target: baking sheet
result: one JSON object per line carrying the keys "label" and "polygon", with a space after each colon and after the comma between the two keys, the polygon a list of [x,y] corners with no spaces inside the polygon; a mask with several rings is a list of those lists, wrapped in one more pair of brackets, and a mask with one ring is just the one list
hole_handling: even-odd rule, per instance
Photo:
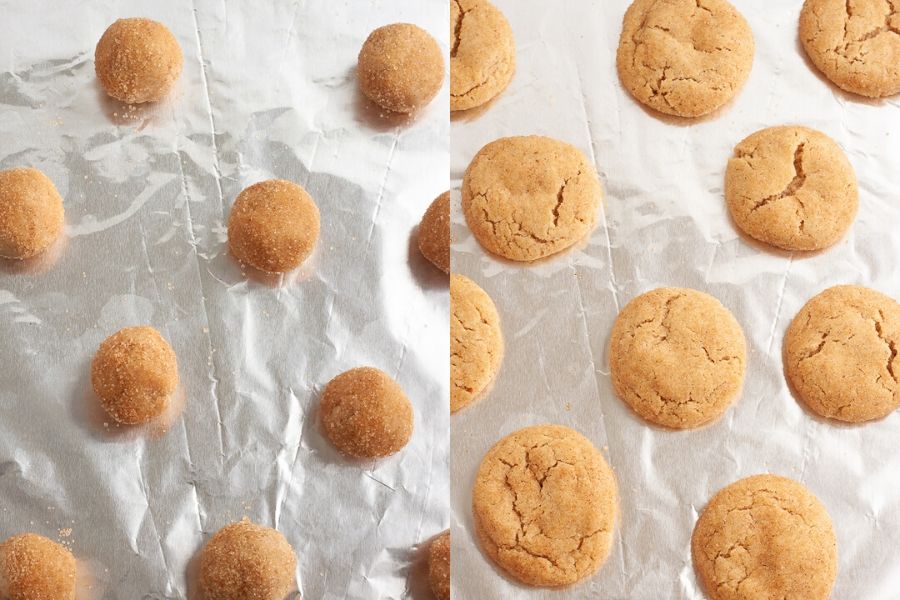
{"label": "baking sheet", "polygon": [[[767,471],[800,480],[824,502],[835,524],[840,560],[834,599],[894,600],[900,591],[900,457],[896,451],[900,414],[860,426],[840,426],[811,417],[791,395],[782,372],[781,345],[788,324],[807,300],[826,287],[843,283],[862,284],[900,298],[900,99],[866,101],[838,91],[812,69],[797,40],[797,21],[802,1],[733,0],[753,29],[757,51],[750,79],[735,101],[713,117],[691,123],[663,118],[640,107],[621,87],[615,71],[615,52],[627,0],[569,0],[563,4],[529,0],[495,0],[510,21],[517,43],[517,72],[509,89],[487,110],[452,122],[453,269],[475,279],[496,301],[506,341],[505,359],[490,396],[452,417],[452,509],[454,584],[456,598],[597,598],[627,600],[703,599],[690,559],[689,540],[699,511],[716,491],[739,478]],[[480,460],[497,439],[521,427],[547,422],[564,424],[583,432],[602,450],[618,476],[622,512],[611,557],[599,573],[575,587],[560,591],[528,589],[505,578],[480,551],[472,530],[471,489]],[[616,312],[631,298],[659,286],[688,286],[711,293],[735,313],[745,332],[749,347],[746,382],[742,395],[718,423],[698,430],[675,432],[653,428],[640,420],[615,396],[609,377],[607,347]],[[483,145],[501,136],[535,133],[562,139],[582,149],[595,162],[607,193],[602,218],[587,243],[571,252],[531,267],[486,256],[468,230],[459,208],[459,185],[468,162]],[[860,212],[848,236],[833,249],[815,256],[773,252],[741,237],[730,222],[723,198],[724,170],[735,143],[760,128],[791,123],[809,125],[833,137],[844,149],[859,178]]]}
{"label": "baking sheet", "polygon": [[[358,94],[354,71],[358,50],[371,29],[400,20],[423,25],[447,48],[449,10],[445,0],[288,1],[255,3],[203,0],[60,2],[0,2],[0,168],[31,164],[51,176],[65,200],[68,240],[54,261],[0,266],[0,540],[27,529],[67,543],[94,579],[91,599],[185,599],[192,557],[215,530],[244,516],[282,531],[299,554],[298,580],[304,599],[422,598],[420,545],[447,526],[448,371],[448,305],[446,281],[418,255],[410,234],[432,199],[448,188],[448,90],[414,120],[383,118]],[[89,364],[100,341],[123,326],[145,323],[158,327],[176,350],[186,406],[164,436],[154,431],[122,431],[105,425],[90,397]],[[247,185],[274,176],[302,183],[320,207],[323,228],[315,255],[298,272],[276,279],[243,273],[226,251],[226,219],[234,197]],[[333,375],[361,364],[379,367],[397,379],[415,406],[415,433],[400,455],[372,464],[352,464],[335,454],[314,422],[319,393]],[[173,97],[150,109],[129,109],[107,98],[94,79],[93,47],[108,24],[123,16],[148,16],[170,27],[184,51],[184,71]]]}

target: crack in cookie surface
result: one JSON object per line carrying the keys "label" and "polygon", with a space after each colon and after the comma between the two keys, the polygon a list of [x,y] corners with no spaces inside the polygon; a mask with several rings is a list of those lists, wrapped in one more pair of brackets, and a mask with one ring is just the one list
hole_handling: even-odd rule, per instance
{"label": "crack in cookie surface", "polygon": [[477,284],[459,274],[452,274],[450,285],[451,316],[450,333],[451,412],[455,412],[475,401],[484,393],[496,375],[502,361],[503,341],[499,317],[493,301]]}
{"label": "crack in cookie surface", "polygon": [[451,71],[450,100],[451,111],[467,110],[484,104],[502,92],[509,84],[515,70],[515,46],[512,31],[502,13],[487,0],[451,0],[452,40],[450,65]]}

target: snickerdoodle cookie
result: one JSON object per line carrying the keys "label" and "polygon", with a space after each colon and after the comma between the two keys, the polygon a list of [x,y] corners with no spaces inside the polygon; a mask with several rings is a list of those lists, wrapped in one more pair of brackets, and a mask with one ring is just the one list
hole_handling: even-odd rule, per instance
{"label": "snickerdoodle cookie", "polygon": [[456,412],[480,397],[494,378],[501,365],[504,348],[499,316],[493,301],[477,284],[462,275],[452,274],[450,279],[451,331],[450,350],[451,372],[450,411]]}
{"label": "snickerdoodle cookie", "polygon": [[584,154],[572,145],[543,136],[504,137],[488,144],[477,153],[466,170],[462,185],[462,206],[468,224],[477,240],[490,252],[514,261],[531,261],[551,255],[568,248],[586,236],[594,226],[603,193],[596,171]]}
{"label": "snickerdoodle cookie", "polygon": [[732,314],[715,298],[692,289],[660,288],[637,297],[626,305],[615,320],[610,343],[610,364],[612,381],[619,396],[640,416],[650,422],[667,427],[681,429],[697,427],[718,418],[737,396],[742,386],[746,365],[746,344],[742,329]]}
{"label": "snickerdoodle cookie", "polygon": [[32,168],[16,168],[0,171],[0,257],[22,260],[36,256],[48,248],[58,237],[63,227],[64,219],[63,201],[52,181],[39,170]]}
{"label": "snickerdoodle cookie", "polygon": [[450,581],[451,569],[451,535],[449,530],[443,533],[431,543],[429,550],[429,558],[428,562],[430,586],[434,595],[437,600],[451,600],[451,585]]}
{"label": "snickerdoodle cookie", "polygon": [[825,417],[848,422],[860,422],[882,418],[900,406],[900,361],[897,357],[900,346],[900,305],[893,299],[871,289],[849,285],[829,288],[808,301],[791,323],[785,338],[783,355],[786,375],[800,399],[813,411]]}
{"label": "snickerdoodle cookie", "polygon": [[515,70],[515,46],[512,31],[504,15],[488,0],[450,0],[451,20],[451,33],[450,71],[451,75],[450,102],[451,111],[467,110],[486,103],[501,93],[509,85]]}
{"label": "snickerdoodle cookie", "polygon": [[868,97],[885,97],[900,93],[900,0],[805,0],[800,17],[800,38],[811,61],[830,80],[844,90]]}
{"label": "snickerdoodle cookie", "polygon": [[858,206],[858,191],[854,171],[840,147],[829,137],[813,129],[795,126],[784,126],[765,129],[752,134],[737,145],[727,168],[725,182],[725,197],[732,216],[738,227],[753,238],[783,249],[799,251],[814,251],[833,245],[843,236],[853,222]]}
{"label": "snickerdoodle cookie", "polygon": [[580,433],[563,426],[542,425],[522,429],[500,440],[482,459],[473,490],[473,512],[476,530],[484,552],[514,578],[532,586],[565,586],[589,576],[600,567],[609,555],[618,513],[617,485],[614,474],[598,450]]}
{"label": "snickerdoodle cookie", "polygon": [[436,198],[429,207],[421,220],[418,231],[418,247],[423,256],[444,273],[450,274],[450,192],[445,192]]}
{"label": "snickerdoodle cookie", "polygon": [[720,490],[710,501],[699,517],[692,536],[692,555],[694,567],[708,596],[713,600],[779,600],[787,598],[810,600],[824,600],[828,598],[835,581],[837,569],[836,539],[831,520],[825,508],[812,493],[795,481],[775,475],[757,475],[740,480]]}
{"label": "snickerdoodle cookie", "polygon": [[749,77],[754,55],[754,42],[751,29],[741,14],[726,0],[635,0],[625,14],[617,55],[617,69],[623,85],[640,102],[662,113],[684,117],[697,117],[713,112],[728,102]]}
{"label": "snickerdoodle cookie", "polygon": [[0,545],[0,598],[7,600],[74,600],[76,583],[76,560],[67,548],[40,535],[27,533],[10,537]]}

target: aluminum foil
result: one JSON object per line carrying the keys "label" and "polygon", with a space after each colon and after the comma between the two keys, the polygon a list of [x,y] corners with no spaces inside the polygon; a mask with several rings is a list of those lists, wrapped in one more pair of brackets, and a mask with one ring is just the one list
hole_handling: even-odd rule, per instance
{"label": "aluminum foil", "polygon": [[[449,9],[445,0],[298,1],[252,2],[193,0],[62,2],[0,0],[0,168],[33,164],[52,178],[65,200],[66,240],[43,260],[0,265],[0,539],[28,530],[64,541],[75,552],[89,585],[80,596],[107,599],[180,599],[189,597],[194,555],[215,530],[244,516],[282,531],[298,553],[298,583],[304,599],[422,598],[421,545],[448,525],[448,298],[446,280],[416,252],[413,230],[432,199],[448,188],[448,89],[414,120],[385,117],[360,96],[354,76],[357,53],[368,33],[382,24],[406,20],[427,28],[447,49]],[[121,327],[147,323],[157,327],[177,351],[184,407],[164,430],[118,430],[98,413],[89,382],[90,361],[101,340]],[[315,254],[299,271],[280,279],[243,272],[226,250],[226,223],[231,203],[244,186],[272,176],[295,180],[308,190],[322,211],[321,236]],[[314,416],[320,392],[333,375],[362,364],[380,367],[398,380],[415,406],[415,433],[400,455],[372,464],[354,464],[340,457],[321,436]],[[93,47],[108,24],[124,16],[146,16],[167,24],[184,50],[184,71],[174,95],[151,108],[127,108],[107,98],[94,78]]]}
{"label": "aluminum foil", "polygon": [[[734,102],[710,118],[689,122],[665,118],[642,108],[625,92],[616,75],[615,54],[627,0],[569,0],[563,4],[524,0],[494,0],[509,18],[517,42],[517,71],[509,89],[486,110],[453,120],[451,174],[454,189],[453,268],[477,281],[496,301],[506,341],[506,356],[490,396],[452,417],[452,500],[454,587],[457,598],[599,598],[624,600],[703,599],[690,559],[690,538],[698,513],[717,490],[742,477],[769,471],[799,480],[823,501],[835,524],[840,561],[833,599],[894,600],[900,593],[900,455],[896,452],[900,413],[858,427],[817,420],[793,398],[783,375],[781,351],[784,332],[803,304],[822,289],[841,283],[862,284],[900,299],[900,98],[871,102],[840,92],[813,69],[798,42],[797,25],[801,1],[732,0],[753,28],[757,50],[750,79]],[[549,422],[567,425],[584,433],[601,449],[618,476],[622,512],[612,552],[602,571],[566,590],[533,590],[509,581],[481,552],[472,529],[471,490],[480,459],[500,437],[525,426]],[[698,430],[678,432],[657,429],[640,420],[615,395],[609,378],[608,341],[616,313],[629,299],[658,286],[684,286],[706,291],[721,300],[741,322],[750,348],[744,393],[717,423]],[[571,252],[529,267],[487,256],[468,231],[459,209],[459,186],[466,166],[481,146],[501,136],[532,134],[550,135],[578,146],[594,161],[607,193],[602,216],[590,239]],[[723,197],[724,172],[735,143],[760,128],[795,122],[825,131],[843,147],[859,178],[860,211],[848,236],[833,249],[811,256],[771,251],[741,236],[729,218]]]}

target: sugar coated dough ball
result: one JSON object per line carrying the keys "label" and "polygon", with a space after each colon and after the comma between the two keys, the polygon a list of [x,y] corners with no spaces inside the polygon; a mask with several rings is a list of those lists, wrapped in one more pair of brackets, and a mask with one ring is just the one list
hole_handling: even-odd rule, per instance
{"label": "sugar coated dough ball", "polygon": [[318,239],[320,227],[320,217],[318,208],[313,200],[301,186],[287,180],[268,180],[254,184],[243,190],[234,203],[228,223],[228,241],[231,252],[241,262],[268,273],[283,273],[295,269],[311,254]]}
{"label": "sugar coated dough ball", "polygon": [[296,556],[291,546],[280,532],[270,528],[258,525],[246,519],[229,525],[217,532],[201,552],[199,563],[199,584],[204,600],[283,600],[295,587]]}
{"label": "sugar coated dough ball", "polygon": [[450,192],[445,192],[436,198],[429,207],[423,217],[418,232],[418,245],[422,255],[443,272],[450,274]]}
{"label": "sugar coated dough ball", "polygon": [[362,92],[371,100],[387,110],[399,113],[412,113],[431,102],[440,89],[444,78],[444,63],[443,54],[436,40],[424,30],[412,24],[400,23],[381,27],[372,32],[362,47],[358,59],[358,76]]}
{"label": "sugar coated dough ball", "polygon": [[7,600],[75,600],[76,562],[72,554],[64,547],[42,536],[28,533],[9,538],[0,545],[0,598]]}
{"label": "sugar coated dough ball", "polygon": [[324,433],[336,448],[346,455],[358,458],[377,458],[392,454],[403,448],[410,439],[413,429],[413,409],[411,403],[398,384],[387,374],[375,368],[361,367],[342,373],[330,381],[324,391],[320,409],[320,416]]}
{"label": "sugar coated dough ball", "polygon": [[152,327],[142,326],[122,329],[105,340],[100,346],[93,360],[91,377],[93,388],[106,412],[116,421],[123,424],[132,425],[145,423],[162,414],[178,384],[177,363],[175,353],[163,337]]}
{"label": "sugar coated dough ball", "polygon": [[451,600],[451,585],[450,581],[451,567],[451,535],[449,530],[444,532],[432,542],[429,548],[429,582],[434,595],[437,600]]}
{"label": "sugar coated dough ball", "polygon": [[64,213],[62,199],[51,180],[38,170],[33,168],[18,168],[0,171],[0,256],[19,260],[33,257],[47,249],[56,239],[63,227]]}

